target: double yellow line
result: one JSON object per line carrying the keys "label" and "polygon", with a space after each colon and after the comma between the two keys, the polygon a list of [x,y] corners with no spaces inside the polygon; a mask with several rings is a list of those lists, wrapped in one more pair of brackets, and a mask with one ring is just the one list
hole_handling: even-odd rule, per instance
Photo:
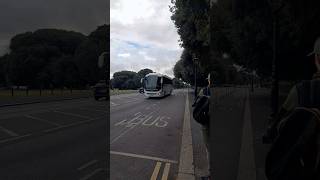
{"label": "double yellow line", "polygon": [[[161,167],[162,162],[157,162],[155,166],[154,170],[150,179],[151,180],[157,180],[158,175]],[[165,163],[165,165],[162,176],[161,180],[167,180],[168,178],[170,167],[170,163]]]}

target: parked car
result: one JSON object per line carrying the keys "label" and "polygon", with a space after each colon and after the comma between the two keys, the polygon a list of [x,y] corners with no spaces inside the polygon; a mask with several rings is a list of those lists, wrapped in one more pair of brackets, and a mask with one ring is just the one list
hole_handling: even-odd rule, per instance
{"label": "parked car", "polygon": [[106,81],[104,80],[100,80],[93,88],[94,92],[94,96],[95,100],[99,100],[100,98],[107,97],[107,90]]}

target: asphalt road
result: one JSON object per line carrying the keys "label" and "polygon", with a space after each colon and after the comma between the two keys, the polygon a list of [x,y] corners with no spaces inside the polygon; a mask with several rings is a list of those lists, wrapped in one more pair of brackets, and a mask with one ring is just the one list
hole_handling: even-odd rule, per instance
{"label": "asphalt road", "polygon": [[106,101],[94,101],[92,97],[83,99],[62,101],[57,102],[43,103],[4,107],[0,107],[0,179],[3,180],[71,180],[95,180],[106,179],[107,171],[106,155],[107,147],[107,138],[106,134],[107,130],[106,111],[108,107]]}
{"label": "asphalt road", "polygon": [[128,179],[133,180],[153,180],[160,179],[164,180],[168,179],[171,180],[176,178],[178,169],[178,164],[180,152],[182,128],[186,99],[186,90],[175,90],[171,96],[155,99],[149,99],[140,94],[131,94],[127,95],[111,96],[110,101],[110,173],[111,180],[124,180]]}

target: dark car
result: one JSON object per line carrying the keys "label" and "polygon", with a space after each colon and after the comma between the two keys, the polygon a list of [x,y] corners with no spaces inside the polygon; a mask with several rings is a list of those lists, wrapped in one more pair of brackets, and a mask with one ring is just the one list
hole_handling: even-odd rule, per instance
{"label": "dark car", "polygon": [[143,88],[139,88],[139,93],[144,93],[144,89]]}
{"label": "dark car", "polygon": [[99,100],[100,98],[107,97],[107,90],[106,81],[104,80],[100,80],[93,88],[94,92],[94,96],[95,100]]}

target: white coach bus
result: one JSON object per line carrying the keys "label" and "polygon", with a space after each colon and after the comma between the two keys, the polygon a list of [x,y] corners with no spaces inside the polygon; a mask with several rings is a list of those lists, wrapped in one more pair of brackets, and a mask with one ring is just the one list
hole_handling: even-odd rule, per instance
{"label": "white coach bus", "polygon": [[143,86],[143,92],[145,96],[150,97],[162,97],[167,95],[171,95],[171,94],[173,90],[173,85],[172,78],[168,77],[168,76],[157,73],[150,73],[145,76],[145,77],[141,79],[141,82]]}

